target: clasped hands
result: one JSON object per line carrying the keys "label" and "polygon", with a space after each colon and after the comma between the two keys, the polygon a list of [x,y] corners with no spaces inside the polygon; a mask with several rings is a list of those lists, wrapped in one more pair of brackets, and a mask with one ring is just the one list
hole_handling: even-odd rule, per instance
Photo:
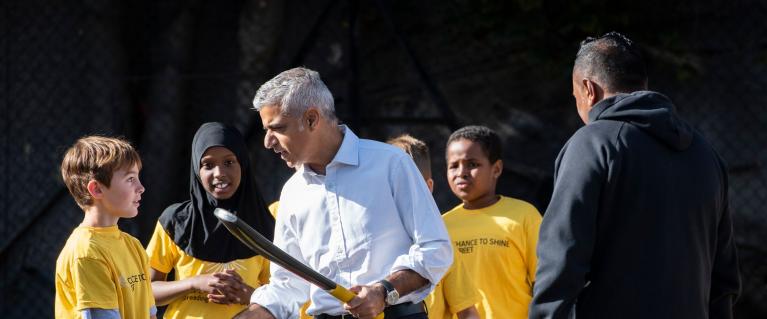
{"label": "clasped hands", "polygon": [[208,301],[219,304],[248,304],[254,288],[246,284],[242,278],[235,270],[228,269],[221,272],[217,272],[212,274],[198,275],[193,285],[194,289],[207,293]]}

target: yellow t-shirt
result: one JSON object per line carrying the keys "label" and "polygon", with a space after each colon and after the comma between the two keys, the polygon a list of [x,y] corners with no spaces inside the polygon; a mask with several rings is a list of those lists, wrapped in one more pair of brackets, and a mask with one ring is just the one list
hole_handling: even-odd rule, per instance
{"label": "yellow t-shirt", "polygon": [[474,210],[467,210],[460,205],[443,215],[449,235],[457,251],[456,259],[462,261],[470,277],[477,287],[482,299],[476,306],[481,318],[527,318],[529,304],[532,298],[532,286],[535,280],[536,256],[536,248],[541,217],[537,209],[527,202],[503,196],[498,202],[488,207]]}
{"label": "yellow t-shirt", "polygon": [[[313,317],[306,314],[306,311],[312,302],[308,301],[301,307],[300,312],[300,319],[309,319],[313,318]],[[267,207],[273,217],[276,219],[277,217],[277,212],[279,205],[279,201],[275,201]]]}
{"label": "yellow t-shirt", "polygon": [[[168,274],[173,268],[175,272],[175,279],[180,280],[203,274],[209,274],[230,269],[236,270],[237,272],[250,287],[256,288],[268,282],[270,274],[268,260],[259,255],[250,258],[235,260],[225,263],[217,263],[204,261],[188,255],[173,242],[172,238],[167,234],[161,224],[157,223],[151,239],[147,247],[147,252],[149,256],[149,266],[159,271]],[[208,302],[206,292],[193,291],[171,302],[165,311],[164,318],[230,318],[247,307],[247,305],[224,305]]]}
{"label": "yellow t-shirt", "polygon": [[[442,279],[424,301],[427,307],[429,319],[448,319],[452,318],[460,311],[472,306],[480,301],[481,297],[478,292],[475,284],[470,277],[461,259],[455,258],[453,263]],[[456,250],[454,256],[458,254]]]}
{"label": "yellow t-shirt", "polygon": [[122,318],[149,318],[154,302],[149,277],[148,258],[140,242],[130,235],[119,230],[118,226],[102,227],[91,227],[81,226],[74,229],[57,259],[55,281],[56,294],[55,299],[55,318],[81,318],[81,311],[88,308],[117,309]]}

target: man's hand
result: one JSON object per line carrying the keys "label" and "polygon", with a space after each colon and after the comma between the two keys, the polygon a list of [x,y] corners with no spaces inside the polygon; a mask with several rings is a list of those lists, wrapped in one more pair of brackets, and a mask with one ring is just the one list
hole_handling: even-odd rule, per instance
{"label": "man's hand", "polygon": [[267,309],[257,304],[250,304],[250,306],[232,318],[234,319],[276,319]]}
{"label": "man's hand", "polygon": [[357,296],[343,306],[344,308],[357,318],[364,319],[373,319],[385,309],[385,290],[383,286],[379,284],[375,284],[370,286],[352,286],[349,290],[357,294]]}

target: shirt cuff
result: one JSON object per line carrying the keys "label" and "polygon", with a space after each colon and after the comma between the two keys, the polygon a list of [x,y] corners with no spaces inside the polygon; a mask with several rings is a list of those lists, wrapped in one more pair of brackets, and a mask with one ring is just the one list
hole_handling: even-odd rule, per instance
{"label": "shirt cuff", "polygon": [[408,255],[401,255],[395,261],[391,269],[391,273],[406,269],[414,271],[427,280],[428,284],[423,287],[412,292],[407,295],[401,297],[399,303],[404,302],[419,302],[426,298],[440,280],[452,263],[452,251],[445,255],[448,258],[439,258],[440,254],[435,254],[433,258],[429,258],[431,262],[427,265],[424,261],[424,255],[418,245],[412,245]]}

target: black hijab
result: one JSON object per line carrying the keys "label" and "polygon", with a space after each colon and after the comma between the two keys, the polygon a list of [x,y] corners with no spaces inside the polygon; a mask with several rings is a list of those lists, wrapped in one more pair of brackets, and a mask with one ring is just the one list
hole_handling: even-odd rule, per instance
{"label": "black hijab", "polygon": [[[273,240],[274,220],[268,211],[254,180],[251,170],[246,144],[241,134],[236,128],[216,122],[210,122],[202,125],[195,134],[192,145],[190,181],[190,200],[174,204],[165,209],[159,219],[160,223],[178,247],[184,250],[186,254],[205,261],[222,263],[251,257],[257,255],[229,233],[225,226],[212,214],[215,208],[220,207],[229,210],[254,228],[268,239]],[[237,158],[241,167],[241,179],[239,187],[231,198],[224,200],[218,200],[204,190],[199,174],[201,158],[207,149],[220,145],[230,150]]]}

